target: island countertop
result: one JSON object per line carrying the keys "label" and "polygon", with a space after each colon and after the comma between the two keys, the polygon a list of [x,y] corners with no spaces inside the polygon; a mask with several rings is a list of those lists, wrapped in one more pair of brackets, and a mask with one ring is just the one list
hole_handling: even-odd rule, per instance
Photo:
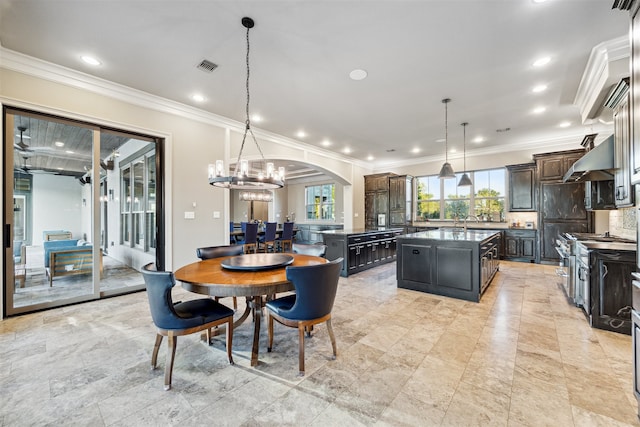
{"label": "island countertop", "polygon": [[399,237],[406,239],[423,239],[428,240],[451,241],[481,242],[501,232],[497,230],[476,230],[458,231],[441,228],[440,229],[430,230],[407,234]]}

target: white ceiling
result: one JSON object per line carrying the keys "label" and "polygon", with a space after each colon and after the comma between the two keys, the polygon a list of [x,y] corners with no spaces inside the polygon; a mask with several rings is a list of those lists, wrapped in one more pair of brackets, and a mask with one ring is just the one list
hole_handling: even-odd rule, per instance
{"label": "white ceiling", "polygon": [[[373,155],[377,168],[393,162],[419,161],[420,157],[444,156],[444,109],[441,99],[450,98],[448,148],[463,151],[462,122],[467,122],[467,154],[504,145],[533,146],[574,137],[577,149],[584,134],[610,130],[610,125],[583,124],[574,99],[592,49],[596,45],[628,34],[629,13],[611,9],[613,0],[549,0],[538,5],[531,0],[319,1],[238,1],[0,0],[0,44],[6,48],[244,122],[246,31],[240,22],[243,16],[251,16],[257,24],[251,31],[251,112],[262,116],[265,120],[252,126],[320,147],[324,139],[333,143],[328,149],[338,152],[349,146],[352,158],[363,159]],[[202,59],[209,59],[220,66],[210,75],[196,68]],[[92,68],[79,59],[84,53],[96,56],[103,64]],[[349,71],[364,68],[369,76],[360,82],[349,79]],[[533,60],[548,55],[552,61],[544,68],[532,67]],[[537,84],[547,84],[547,91],[535,94],[530,90]],[[200,105],[189,98],[198,92],[207,99]],[[536,106],[547,107],[543,115],[531,113]],[[557,127],[562,120],[572,122],[569,128]],[[308,134],[304,139],[295,135],[300,129]],[[480,145],[472,142],[479,135],[485,139]],[[495,132],[510,127],[509,132]]]}

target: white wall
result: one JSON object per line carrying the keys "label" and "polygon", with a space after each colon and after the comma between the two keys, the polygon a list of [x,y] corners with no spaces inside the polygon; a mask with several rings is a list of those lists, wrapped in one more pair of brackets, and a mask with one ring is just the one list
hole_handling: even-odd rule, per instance
{"label": "white wall", "polygon": [[32,195],[33,209],[33,245],[42,245],[42,232],[46,230],[64,230],[71,231],[73,238],[83,238],[83,233],[90,231],[84,227],[82,204],[82,187],[77,179],[72,177],[44,174],[34,174]]}
{"label": "white wall", "polygon": [[[51,81],[58,79],[57,74],[42,78],[20,71],[11,70],[0,67],[0,102],[7,105],[22,107],[165,138],[166,158],[165,174],[167,178],[165,193],[167,202],[167,268],[176,268],[196,260],[195,247],[222,244],[227,242],[230,202],[227,190],[211,187],[207,181],[207,166],[218,158],[229,159],[244,125],[191,108],[123,88],[120,92],[106,90],[101,86],[109,86],[106,82],[94,87],[86,82],[88,76],[79,76],[77,81],[65,78],[64,83]],[[296,146],[288,140],[254,129],[266,159],[312,159],[314,164],[346,181],[352,178],[353,168],[351,161],[316,152],[314,147]],[[196,219],[184,219],[184,211],[193,211]],[[278,208],[278,212],[286,212],[291,209],[283,203]],[[216,219],[212,218],[215,211],[223,213]],[[54,67],[49,64],[42,68]]]}

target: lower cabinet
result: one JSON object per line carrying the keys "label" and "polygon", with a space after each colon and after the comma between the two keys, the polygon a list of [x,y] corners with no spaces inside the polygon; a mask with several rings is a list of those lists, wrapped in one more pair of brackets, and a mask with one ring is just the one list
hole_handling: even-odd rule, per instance
{"label": "lower cabinet", "polygon": [[345,277],[352,274],[389,262],[396,260],[396,240],[397,236],[403,233],[403,229],[391,229],[384,231],[370,231],[354,232],[334,231],[322,234],[324,243],[327,247],[326,258],[330,260],[342,257],[344,258],[343,267],[341,271],[341,276]]}
{"label": "lower cabinet", "polygon": [[537,230],[513,230],[504,230],[504,259],[506,260],[525,261],[534,263],[537,262]]}
{"label": "lower cabinet", "polygon": [[433,239],[411,235],[398,237],[397,284],[399,288],[409,289],[477,302],[499,269],[499,261],[501,234],[497,233],[483,241],[467,240],[445,240]]}

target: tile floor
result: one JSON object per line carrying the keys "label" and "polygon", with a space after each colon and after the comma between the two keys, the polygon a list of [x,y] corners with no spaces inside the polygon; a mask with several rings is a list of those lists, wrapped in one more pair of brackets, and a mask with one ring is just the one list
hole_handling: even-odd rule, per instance
{"label": "tile floor", "polygon": [[[632,390],[631,337],[590,328],[579,310],[568,305],[556,283],[554,267],[502,261],[501,269],[479,304],[396,288],[394,263],[342,279],[333,312],[338,348],[338,360],[330,360],[330,343],[324,325],[316,328],[314,337],[307,340],[306,377],[297,378],[297,331],[277,325],[273,353],[266,353],[266,331],[263,327],[259,367],[249,367],[252,326],[248,321],[236,329],[234,337],[234,366],[227,365],[223,338],[217,338],[211,347],[199,342],[197,334],[179,339],[172,391],[163,391],[164,346],[160,353],[160,369],[149,370],[154,333],[144,292],[17,317],[0,321],[0,426],[38,425],[127,426],[165,425],[296,426],[454,426],[487,425],[611,426],[638,425],[637,406]],[[192,297],[176,286],[176,299]]]}

